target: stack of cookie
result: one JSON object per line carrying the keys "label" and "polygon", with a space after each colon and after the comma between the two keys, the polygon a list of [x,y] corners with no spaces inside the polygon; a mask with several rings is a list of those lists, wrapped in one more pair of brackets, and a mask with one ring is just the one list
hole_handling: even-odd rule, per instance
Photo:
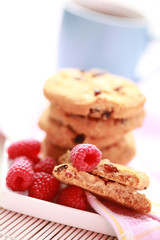
{"label": "stack of cookie", "polygon": [[44,94],[50,102],[50,106],[43,113],[39,121],[40,128],[47,134],[43,142],[42,149],[44,155],[49,155],[58,159],[67,149],[71,149],[76,145],[80,143],[88,143],[96,145],[102,152],[102,158],[107,158],[116,163],[126,164],[134,157],[136,150],[135,143],[131,131],[141,126],[143,122],[145,115],[144,107],[145,99],[144,95],[142,94],[136,84],[131,81],[118,76],[117,76],[94,69],[89,71],[83,71],[76,69],[64,69],[59,72],[47,80],[44,86]]}

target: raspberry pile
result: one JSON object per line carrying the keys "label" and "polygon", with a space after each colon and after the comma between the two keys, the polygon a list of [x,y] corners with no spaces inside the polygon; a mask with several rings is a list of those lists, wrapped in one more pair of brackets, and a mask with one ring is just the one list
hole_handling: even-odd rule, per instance
{"label": "raspberry pile", "polygon": [[39,141],[31,139],[26,139],[28,140],[24,140],[12,143],[7,150],[9,159],[13,160],[13,163],[9,169],[6,178],[6,185],[14,191],[23,191],[28,190],[28,196],[48,201],[52,201],[58,192],[60,187],[60,183],[52,174],[53,169],[56,164],[56,162],[53,158],[49,157],[43,160],[40,159],[39,156],[41,148],[41,145]]}
{"label": "raspberry pile", "polygon": [[[49,201],[53,201],[57,195],[56,202],[59,204],[66,206],[83,210],[87,210],[87,199],[84,191],[82,188],[75,186],[67,186],[60,191],[60,182],[52,174],[53,168],[57,165],[56,160],[51,157],[47,157],[43,160],[39,157],[41,149],[41,145],[39,141],[32,139],[29,139],[15,142],[9,146],[7,150],[8,154],[8,158],[14,162],[9,169],[6,178],[6,184],[11,190],[16,191],[28,191],[28,196],[43,200]],[[74,166],[78,169],[84,171],[89,171],[93,169],[100,162],[101,158],[101,151],[95,146],[91,144],[79,144],[72,149],[71,154],[71,160]]]}

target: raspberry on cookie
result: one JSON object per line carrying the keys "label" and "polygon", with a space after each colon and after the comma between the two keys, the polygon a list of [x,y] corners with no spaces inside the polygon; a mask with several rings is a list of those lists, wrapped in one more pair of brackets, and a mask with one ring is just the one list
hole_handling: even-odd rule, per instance
{"label": "raspberry on cookie", "polygon": [[[100,150],[102,153],[102,159],[106,159],[105,158],[112,160],[110,161],[114,163],[124,164],[124,165],[126,164],[135,156],[136,152],[136,148],[134,139],[131,133],[127,133],[117,142],[105,148],[100,149]],[[71,162],[70,157],[70,150],[62,149],[61,153],[57,159],[59,164],[66,163],[67,161],[67,163]],[[50,152],[51,156],[54,156],[54,153],[55,149],[53,144],[48,140],[49,142],[46,147],[50,145],[49,154]],[[52,148],[53,145],[53,150]]]}
{"label": "raspberry on cookie", "polygon": [[95,145],[89,144],[78,144],[80,145],[76,145],[71,151],[70,155],[71,161],[73,164],[73,166],[80,170],[85,171],[89,171],[95,168],[99,163],[100,162],[102,153],[101,152]]}
{"label": "raspberry on cookie", "polygon": [[[135,170],[130,167],[125,166],[121,164],[116,164],[112,162],[108,159],[102,159],[99,164],[98,164],[91,170],[86,170],[94,175],[102,177],[103,179],[107,181],[108,179],[126,185],[128,185],[138,190],[142,190],[147,188],[149,185],[149,178],[144,172]],[[61,163],[61,164],[70,163],[71,163],[71,155],[70,151],[67,151],[66,154],[65,154],[60,157]]]}

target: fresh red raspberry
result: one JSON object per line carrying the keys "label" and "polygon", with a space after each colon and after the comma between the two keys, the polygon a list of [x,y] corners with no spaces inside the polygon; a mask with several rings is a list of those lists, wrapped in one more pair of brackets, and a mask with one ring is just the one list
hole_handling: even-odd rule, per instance
{"label": "fresh red raspberry", "polygon": [[101,152],[95,145],[89,144],[78,144],[71,150],[70,157],[74,167],[75,167],[79,170],[85,171],[89,171],[95,168],[98,164],[100,162],[102,153]]}
{"label": "fresh red raspberry", "polygon": [[51,157],[46,157],[45,159],[40,161],[40,162],[35,165],[34,170],[36,172],[45,172],[51,174],[52,174],[53,168],[57,165],[56,160]]}
{"label": "fresh red raspberry", "polygon": [[59,190],[60,184],[60,183],[53,175],[43,172],[36,172],[34,176],[34,180],[33,184],[29,187],[28,192],[29,192],[29,196],[39,199],[45,200],[48,201],[52,201],[54,197],[55,197]]}
{"label": "fresh red raspberry", "polygon": [[67,187],[60,192],[57,198],[57,203],[63,205],[70,207],[75,208],[82,210],[87,210],[87,199],[83,189],[79,187],[75,186],[71,186]]}
{"label": "fresh red raspberry", "polygon": [[15,161],[8,171],[6,179],[6,183],[8,187],[12,189],[14,191],[24,191],[33,183],[34,179],[34,172],[32,166],[32,162],[28,159],[25,157],[20,157]]}
{"label": "fresh red raspberry", "polygon": [[17,157],[21,156],[25,156],[29,158],[35,162],[35,163],[39,162],[39,159],[37,155],[39,154],[41,147],[41,145],[39,141],[32,139],[25,139],[27,140],[22,140],[12,143],[8,148],[7,152],[10,159],[15,159]]}

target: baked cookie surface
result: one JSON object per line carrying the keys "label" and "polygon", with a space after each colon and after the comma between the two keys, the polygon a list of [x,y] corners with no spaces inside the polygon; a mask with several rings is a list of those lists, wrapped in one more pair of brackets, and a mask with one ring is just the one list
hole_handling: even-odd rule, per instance
{"label": "baked cookie surface", "polygon": [[138,190],[142,190],[146,189],[149,185],[149,177],[143,172],[138,171],[126,166],[124,166],[120,164],[115,164],[110,161],[107,159],[102,159],[100,163],[91,171],[90,172],[95,175],[97,175],[104,178],[106,180],[112,180],[122,184],[130,186]]}
{"label": "baked cookie surface", "polygon": [[[125,165],[126,164],[135,156],[136,152],[136,147],[134,139],[131,133],[127,133],[117,142],[105,148],[100,149],[102,153],[102,159],[104,159],[106,158],[110,160],[114,163],[117,163]],[[66,163],[70,162],[70,150],[67,150],[65,153],[58,158],[58,162],[61,164],[62,163]],[[54,148],[53,149],[54,151]]]}
{"label": "baked cookie surface", "polygon": [[125,165],[132,160],[132,159],[136,154],[136,146],[134,138],[132,134],[132,133],[129,132],[121,137],[117,142],[105,148],[101,149],[102,154],[102,158],[105,159],[105,158],[110,159],[113,163],[117,163]]}
{"label": "baked cookie surface", "polygon": [[143,109],[141,113],[140,113],[131,118],[123,119],[119,119],[109,118],[102,120],[102,119],[87,117],[80,116],[78,115],[68,114],[55,106],[56,105],[51,105],[49,109],[50,114],[49,112],[51,118],[63,124],[64,126],[68,126],[72,128],[75,132],[80,133],[78,134],[84,133],[88,136],[96,138],[107,137],[109,137],[113,135],[113,133],[117,135],[121,135],[141,126],[143,122],[145,116],[145,112]]}
{"label": "baked cookie surface", "polygon": [[106,180],[98,176],[96,176],[90,173],[82,171],[79,171],[74,167],[70,164],[63,164],[55,167],[53,171],[53,175],[60,181],[67,184],[71,185],[75,185],[78,186],[104,198],[109,199],[129,208],[133,209],[142,213],[145,213],[150,212],[151,208],[151,204],[150,200],[146,198],[146,196],[135,191],[135,189],[129,186],[126,186],[117,182]]}
{"label": "baked cookie surface", "polygon": [[41,144],[42,148],[41,149],[42,156],[45,157],[49,156],[55,158],[57,160],[58,160],[60,156],[64,155],[67,151],[67,149],[66,148],[62,148],[55,145],[47,138],[47,135],[43,140]]}
{"label": "baked cookie surface", "polygon": [[73,114],[100,118],[104,117],[123,118],[133,117],[142,111],[145,101],[145,97],[141,92],[136,84],[129,80],[118,76],[107,73],[97,72],[97,70],[83,71],[75,69],[63,69],[56,74],[52,77],[47,80],[44,86],[44,94],[50,101],[55,103],[59,108],[63,109],[67,112]]}
{"label": "baked cookie surface", "polygon": [[72,148],[76,145],[80,143],[89,143],[95,145],[99,148],[101,149],[113,144],[119,140],[122,136],[113,133],[113,135],[109,137],[97,138],[93,138],[88,136],[83,133],[79,134],[74,131],[69,127],[65,126],[58,122],[51,119],[49,113],[48,109],[46,109],[40,118],[39,122],[39,126],[42,130],[46,132],[47,136],[53,144],[54,144],[62,148],[67,148],[71,149]]}

